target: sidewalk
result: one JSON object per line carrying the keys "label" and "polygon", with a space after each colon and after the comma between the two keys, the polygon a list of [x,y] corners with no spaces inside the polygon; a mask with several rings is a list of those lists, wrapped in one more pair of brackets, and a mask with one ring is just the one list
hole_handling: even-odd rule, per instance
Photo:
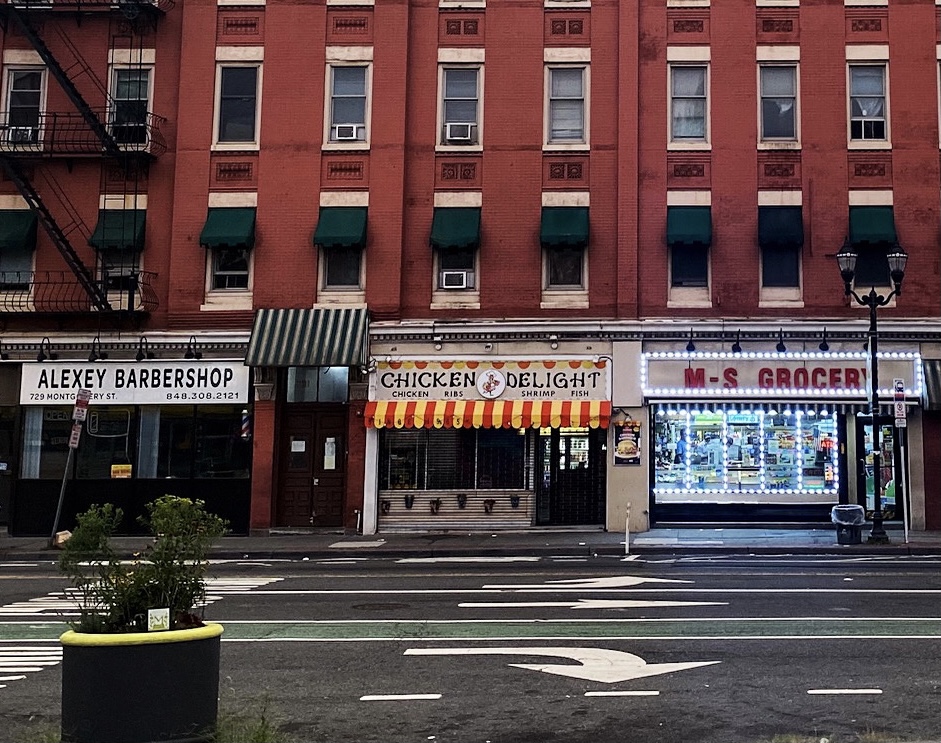
{"label": "sidewalk", "polygon": [[[211,552],[214,559],[336,559],[360,557],[400,557],[423,558],[461,557],[553,556],[585,557],[595,555],[618,556],[625,554],[624,534],[593,529],[567,530],[533,529],[519,532],[457,532],[383,533],[369,536],[347,535],[340,530],[315,530],[308,533],[281,533],[258,537],[228,537],[221,539]],[[859,545],[838,545],[834,528],[802,529],[774,528],[659,528],[631,535],[630,555],[742,554],[941,555],[941,532],[909,532],[909,542],[904,544],[902,529],[887,528],[891,542],[887,545],[867,544],[868,525],[863,528],[863,543]],[[53,561],[59,551],[46,549],[47,539],[35,537],[11,537],[0,533],[0,561]],[[129,557],[147,544],[147,537],[124,537],[114,540],[119,549]]]}

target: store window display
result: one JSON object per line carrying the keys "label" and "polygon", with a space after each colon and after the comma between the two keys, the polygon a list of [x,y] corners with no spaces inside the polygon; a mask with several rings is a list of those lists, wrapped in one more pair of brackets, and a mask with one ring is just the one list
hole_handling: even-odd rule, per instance
{"label": "store window display", "polygon": [[773,494],[838,494],[838,439],[835,415],[825,410],[789,408],[739,411],[731,406],[710,411],[694,409],[658,409],[654,418],[656,487],[657,493],[722,493]]}

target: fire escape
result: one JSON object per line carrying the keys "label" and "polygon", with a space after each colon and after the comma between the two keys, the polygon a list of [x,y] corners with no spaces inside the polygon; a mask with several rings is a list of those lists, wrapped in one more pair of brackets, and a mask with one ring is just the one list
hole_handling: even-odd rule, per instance
{"label": "fire escape", "polygon": [[[159,128],[163,119],[150,111],[152,62],[144,53],[145,44],[153,45],[159,19],[174,5],[174,0],[0,0],[0,27],[7,38],[19,36],[25,39],[43,62],[46,74],[58,84],[74,110],[50,111],[42,109],[38,93],[32,103],[29,80],[23,77],[24,96],[13,98],[14,80],[6,78],[7,97],[0,112],[0,168],[26,201],[37,222],[61,254],[68,271],[0,272],[0,313],[112,313],[119,317],[151,312],[157,305],[153,273],[139,269],[139,252],[127,251],[118,270],[108,264],[99,250],[99,266],[86,266],[74,246],[76,240],[94,242],[104,234],[135,235],[143,246],[145,211],[135,207],[144,191],[150,163],[167,149]],[[70,173],[75,162],[91,159],[100,162],[100,193],[114,199],[119,208],[109,211],[104,203],[93,235],[68,197],[68,193],[45,165],[64,160]],[[109,85],[103,84],[83,57],[74,41],[83,25],[107,17],[109,45]],[[88,101],[88,94],[105,105],[92,107]]]}

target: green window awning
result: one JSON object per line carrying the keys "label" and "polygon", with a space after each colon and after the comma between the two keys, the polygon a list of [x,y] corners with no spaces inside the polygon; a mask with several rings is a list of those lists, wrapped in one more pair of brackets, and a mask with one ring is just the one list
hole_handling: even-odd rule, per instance
{"label": "green window awning", "polygon": [[849,239],[852,244],[867,243],[894,243],[898,241],[894,223],[893,206],[850,206],[849,211]]}
{"label": "green window awning", "polygon": [[208,248],[250,249],[254,247],[255,233],[256,209],[252,207],[211,207],[208,211],[207,219],[200,235],[199,241],[202,246]]}
{"label": "green window awning", "polygon": [[260,309],[256,313],[245,361],[246,365],[255,367],[320,366],[352,366],[365,364],[368,338],[368,312],[362,308],[325,309]]}
{"label": "green window awning", "polygon": [[671,246],[679,245],[708,247],[712,241],[711,206],[668,206],[667,217],[667,243]]}
{"label": "green window awning", "polygon": [[802,246],[804,241],[802,206],[759,206],[758,224],[759,246]]}
{"label": "green window awning", "polygon": [[313,238],[313,244],[327,247],[360,248],[365,247],[366,241],[367,215],[368,208],[364,207],[320,207],[318,222]]}
{"label": "green window awning", "polygon": [[143,250],[145,234],[146,210],[113,210],[105,209],[99,211],[99,216],[97,224],[93,233],[89,239],[89,244],[99,250],[106,251],[120,251],[139,252]]}
{"label": "green window awning", "polygon": [[37,217],[31,209],[19,209],[17,210],[0,210],[0,252],[19,251],[26,250],[31,251],[35,250],[37,230]]}
{"label": "green window awning", "polygon": [[434,212],[430,240],[432,247],[442,249],[478,248],[480,241],[480,207],[435,207]]}
{"label": "green window awning", "polygon": [[541,216],[540,241],[544,247],[587,247],[589,239],[589,207],[543,207]]}

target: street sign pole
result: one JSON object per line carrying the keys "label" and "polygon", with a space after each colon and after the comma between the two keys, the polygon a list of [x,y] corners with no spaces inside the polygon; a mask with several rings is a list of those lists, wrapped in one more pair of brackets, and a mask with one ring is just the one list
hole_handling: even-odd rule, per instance
{"label": "street sign pole", "polygon": [[86,419],[88,404],[91,397],[91,391],[87,389],[80,389],[77,394],[75,405],[73,409],[73,424],[68,443],[68,453],[61,483],[57,508],[48,546],[54,548],[65,497],[68,475],[71,469],[74,452],[78,447],[82,430],[82,422]]}
{"label": "street sign pole", "polygon": [[906,451],[905,442],[907,438],[907,407],[905,403],[905,393],[904,378],[893,378],[894,413],[896,432],[899,447],[901,463],[901,471],[896,479],[896,493],[901,484],[903,500],[903,523],[904,543],[908,543],[909,520],[910,506],[907,478]]}

